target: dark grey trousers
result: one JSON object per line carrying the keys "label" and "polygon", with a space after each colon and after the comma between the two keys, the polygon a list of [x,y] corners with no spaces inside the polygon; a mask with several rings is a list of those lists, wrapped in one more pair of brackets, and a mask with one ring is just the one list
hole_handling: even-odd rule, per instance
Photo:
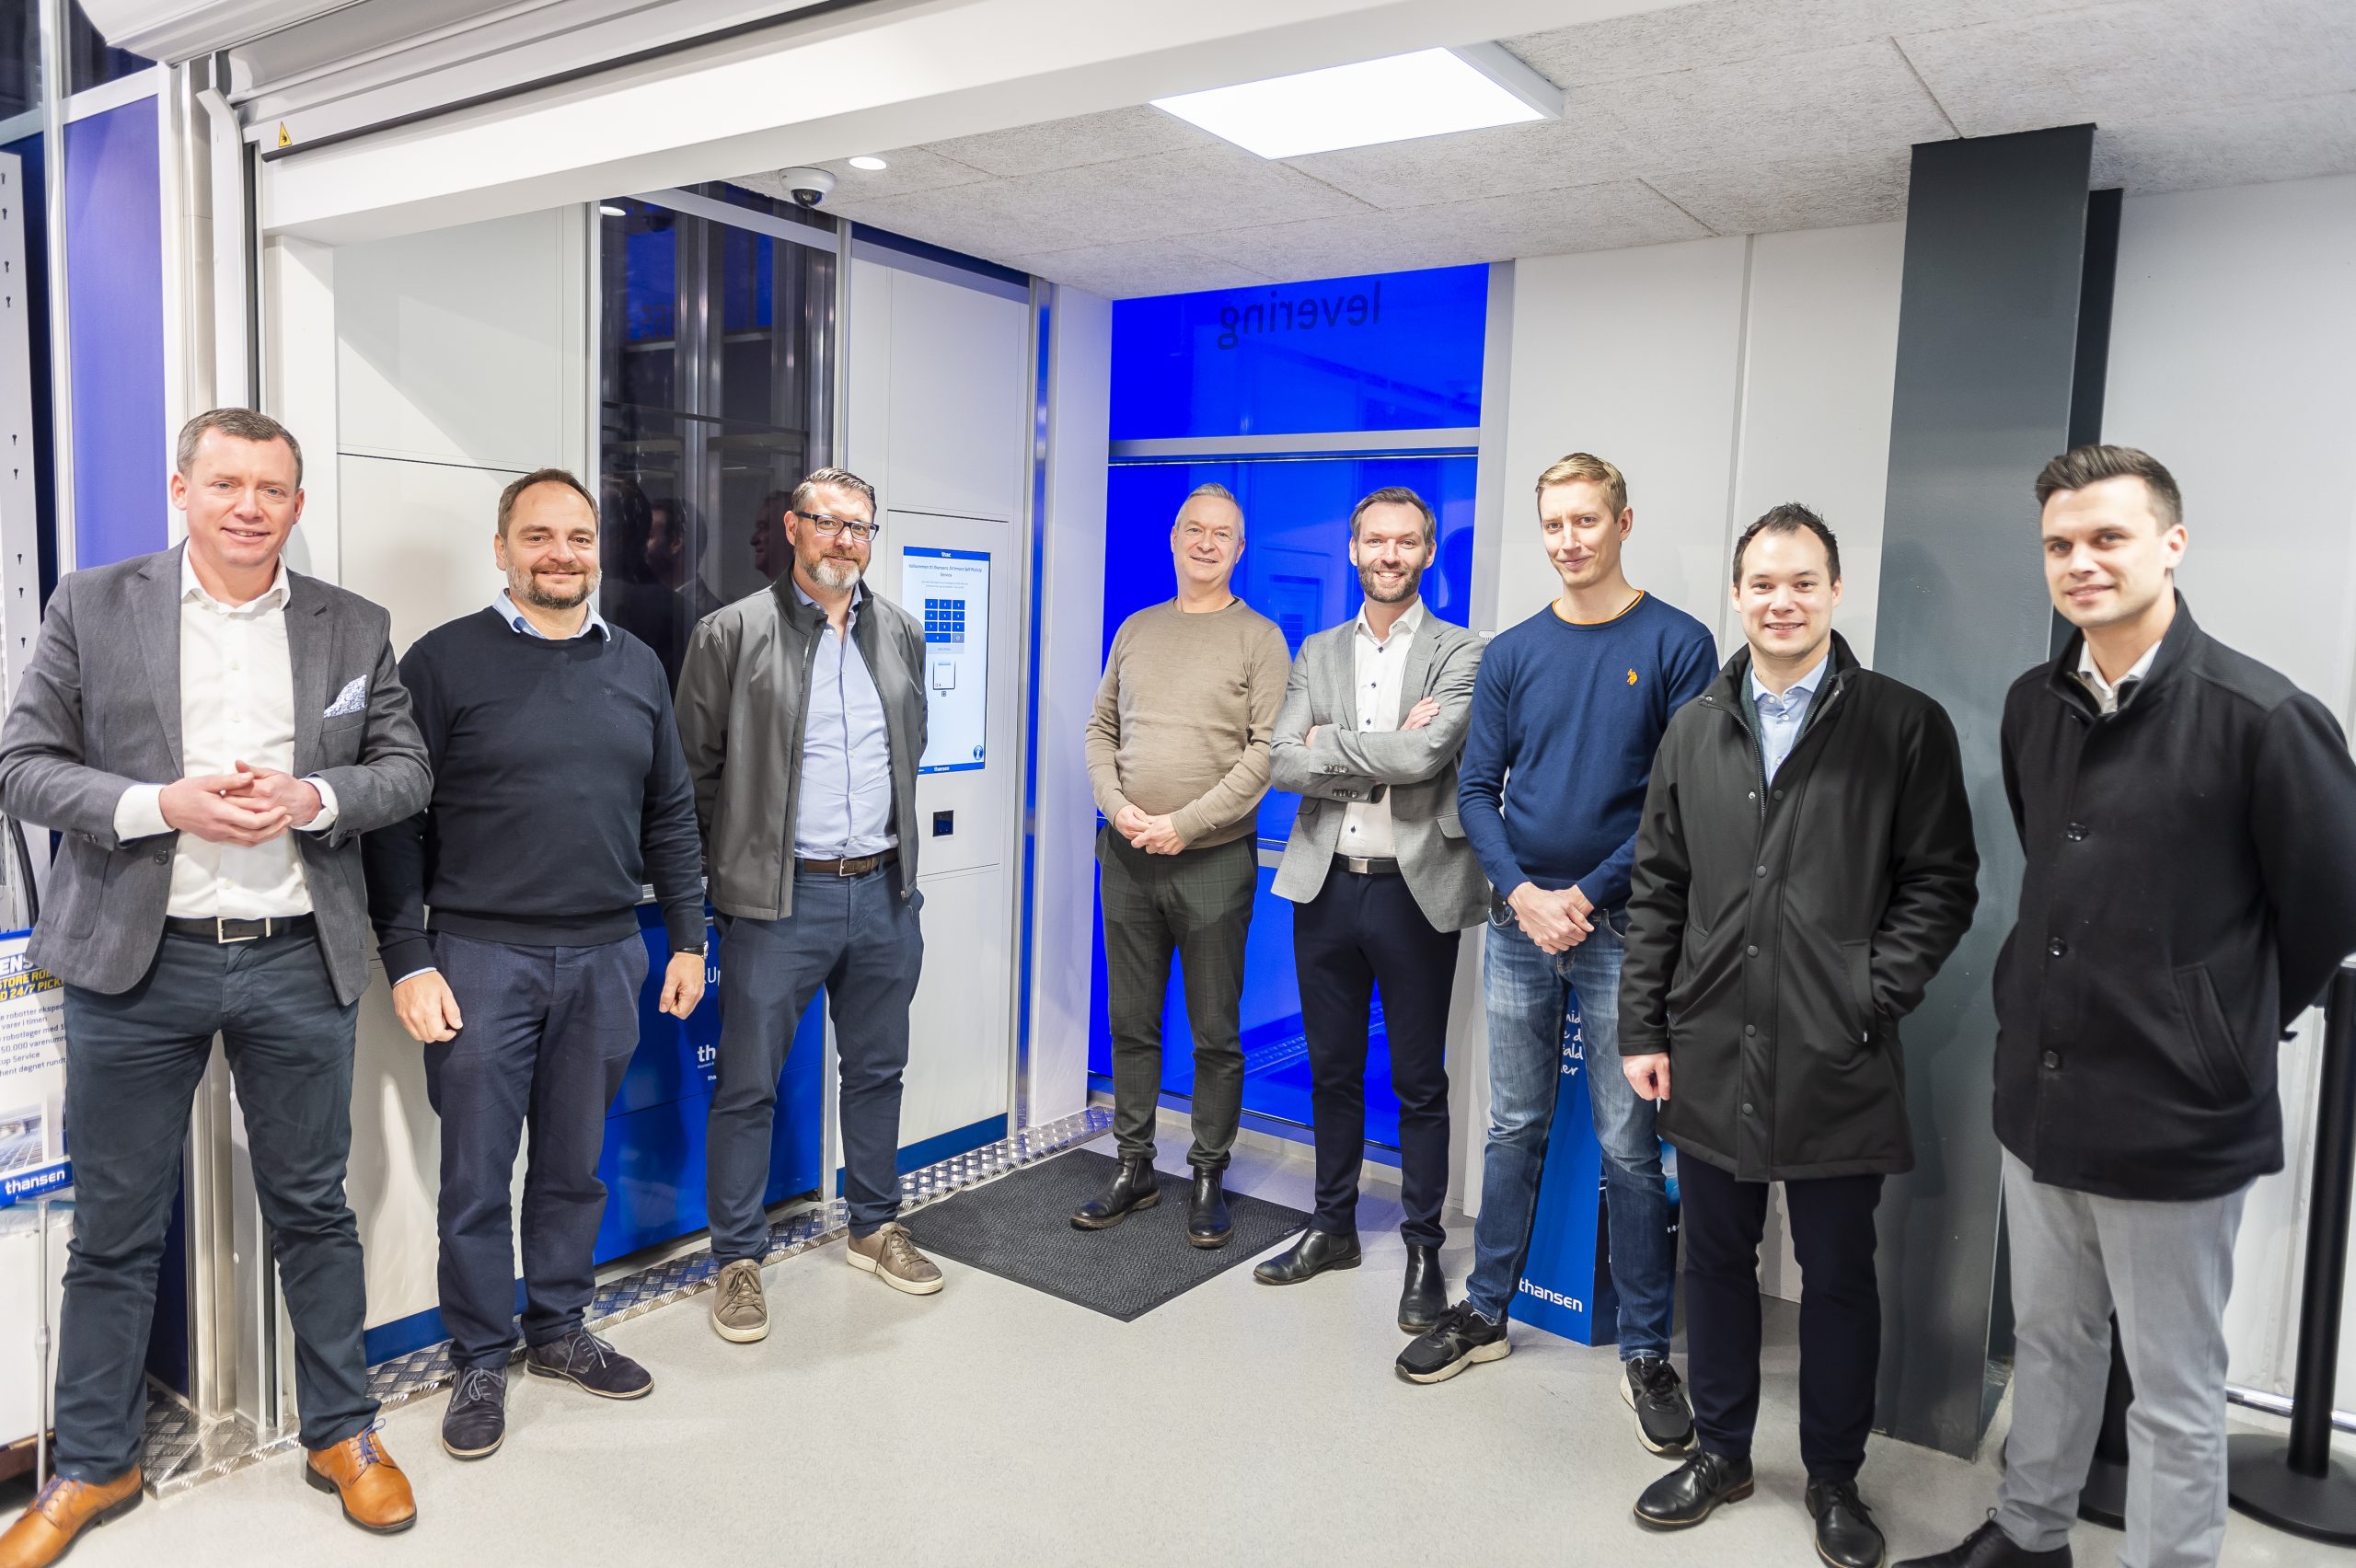
{"label": "dark grey trousers", "polygon": [[179,1180],[191,1102],[216,1033],[222,1035],[248,1137],[253,1172],[294,1333],[301,1443],[326,1449],[369,1426],[379,1407],[367,1392],[362,1248],[345,1193],[357,1004],[340,1004],[316,940],[299,935],[232,944],[166,935],[147,975],[119,995],[64,986],[68,1066],[65,1113],[74,1159],[75,1217],[65,1279],[57,1377],[57,1473],[75,1480],[110,1482],[140,1460],[146,1399],[144,1369],[164,1240]]}
{"label": "dark grey trousers", "polygon": [[1150,1159],[1162,1066],[1162,1015],[1173,951],[1179,962],[1194,1045],[1191,1165],[1202,1171],[1226,1168],[1240,1116],[1244,1065],[1240,1042],[1240,1011],[1246,941],[1257,883],[1257,845],[1252,836],[1223,845],[1161,857],[1136,849],[1108,826],[1100,832],[1098,847],[1115,1106],[1114,1131],[1120,1155]]}
{"label": "dark grey trousers", "polygon": [[895,1216],[899,1207],[897,1158],[902,1076],[908,1056],[909,1010],[922,965],[921,892],[901,897],[901,870],[895,864],[856,878],[797,872],[791,916],[781,920],[728,918],[722,927],[718,1082],[710,1113],[707,1149],[708,1201],[713,1255],[721,1262],[765,1257],[768,1227],[762,1202],[768,1179],[778,1083],[802,1015],[823,986],[835,1028],[845,1190],[852,1235],[864,1238]]}

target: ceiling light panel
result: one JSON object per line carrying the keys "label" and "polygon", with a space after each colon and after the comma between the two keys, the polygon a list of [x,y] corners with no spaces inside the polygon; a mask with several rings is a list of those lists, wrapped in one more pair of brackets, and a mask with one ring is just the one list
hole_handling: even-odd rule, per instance
{"label": "ceiling light panel", "polygon": [[1151,100],[1154,106],[1263,157],[1276,159],[1560,117],[1563,94],[1496,42],[1449,49],[1435,49]]}

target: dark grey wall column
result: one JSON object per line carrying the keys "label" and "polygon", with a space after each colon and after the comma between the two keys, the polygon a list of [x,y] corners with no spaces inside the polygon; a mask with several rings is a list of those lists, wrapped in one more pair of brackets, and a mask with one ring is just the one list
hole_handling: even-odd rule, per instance
{"label": "dark grey wall column", "polygon": [[1976,924],[1905,1030],[1909,1091],[1918,1151],[1916,1172],[1891,1183],[1880,1213],[1885,1336],[1877,1423],[1889,1435],[1960,1455],[1974,1454],[1994,1404],[1989,1354],[2000,1210],[2001,1155],[1992,1128],[1992,961],[2015,917],[2023,859],[2000,779],[1999,727],[2005,691],[2025,669],[2048,658],[2051,613],[2043,582],[2031,482],[2041,465],[2069,442],[2086,236],[2091,125],[1927,144],[1913,149],[1893,414],[1876,667],[1938,698],[1958,729],[1982,864]]}

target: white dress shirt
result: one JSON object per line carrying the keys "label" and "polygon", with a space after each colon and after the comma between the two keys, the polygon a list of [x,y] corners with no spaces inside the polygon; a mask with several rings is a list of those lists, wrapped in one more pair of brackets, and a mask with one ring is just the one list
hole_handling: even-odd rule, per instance
{"label": "white dress shirt", "polygon": [[[225,605],[203,589],[183,551],[179,620],[181,745],[184,777],[232,773],[238,762],[288,773],[293,768],[295,729],[294,696],[284,616],[290,588],[283,559],[270,590],[244,605]],[[256,847],[215,844],[184,832],[177,839],[167,914],[170,917],[248,919],[307,915],[313,909],[295,841],[285,833]],[[135,784],[120,799],[113,822],[118,838],[127,841],[171,831],[159,804],[163,785]],[[319,833],[331,828],[339,813],[333,791],[322,778],[313,776],[322,810],[298,831]]]}
{"label": "white dress shirt", "polygon": [[[1411,645],[1425,614],[1418,597],[1394,623],[1387,638],[1377,640],[1362,607],[1354,628],[1354,685],[1357,730],[1362,732],[1391,732],[1398,729],[1403,682]],[[1363,859],[1394,859],[1396,853],[1394,825],[1388,789],[1377,800],[1348,802],[1335,853]]]}
{"label": "white dress shirt", "polygon": [[2137,661],[2116,686],[2104,679],[2092,653],[2090,645],[2082,640],[2082,650],[2077,673],[2096,699],[2101,713],[2107,716],[2117,713],[2119,704],[2119,691],[2129,683],[2145,679],[2163,643],[2155,641]]}

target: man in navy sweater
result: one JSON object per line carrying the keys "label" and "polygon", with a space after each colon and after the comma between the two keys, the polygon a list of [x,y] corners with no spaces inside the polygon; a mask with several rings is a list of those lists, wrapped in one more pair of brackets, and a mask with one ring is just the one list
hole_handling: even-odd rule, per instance
{"label": "man in navy sweater", "polygon": [[439,1289],[456,1380],[442,1427],[443,1445],[456,1458],[487,1458],[503,1440],[506,1366],[515,1340],[510,1180],[525,1123],[532,1125],[523,1216],[525,1369],[617,1400],[651,1392],[651,1376],[583,1326],[606,1190],[596,1175],[606,1113],[639,1041],[639,996],[651,962],[636,913],[641,883],[652,881],[662,905],[670,955],[659,1005],[684,1019],[702,997],[705,968],[699,844],[691,790],[663,666],[654,651],[593,608],[599,573],[595,503],[573,475],[548,468],[512,482],[500,498],[493,555],[509,583],[490,607],[429,631],[400,661],[435,778],[426,812],[368,836],[364,847],[371,910],[398,1016],[423,1050],[430,1101],[442,1119]]}
{"label": "man in navy sweater", "polygon": [[[1567,989],[1576,994],[1588,1060],[1616,1064],[1618,997],[1635,838],[1655,752],[1673,713],[1705,689],[1717,671],[1714,638],[1697,619],[1629,585],[1621,560],[1634,516],[1619,469],[1582,452],[1558,461],[1538,478],[1537,502],[1544,546],[1564,589],[1550,605],[1491,640],[1477,680],[1460,777],[1461,824],[1496,891],[1484,961],[1490,1056],[1491,1110],[1469,1295],[1402,1354],[1396,1369],[1407,1381],[1436,1382],[1508,1353],[1506,1323],[1528,1249],[1559,1080]],[[1596,1135],[1602,1148],[1624,1397],[1637,1413],[1639,1438],[1657,1454],[1680,1454],[1692,1444],[1692,1409],[1668,1357],[1675,1260],[1654,1112],[1615,1070],[1588,1075]]]}

